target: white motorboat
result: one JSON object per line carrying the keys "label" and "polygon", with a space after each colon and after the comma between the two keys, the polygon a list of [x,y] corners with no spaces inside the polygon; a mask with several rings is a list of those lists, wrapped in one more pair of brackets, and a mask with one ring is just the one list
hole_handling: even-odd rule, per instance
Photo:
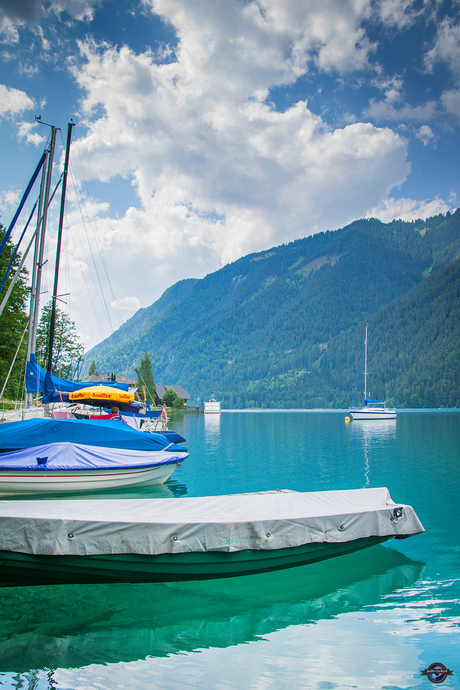
{"label": "white motorboat", "polygon": [[221,410],[221,405],[219,401],[214,400],[213,395],[212,393],[210,401],[205,401],[204,406],[204,413],[207,414],[220,414]]}

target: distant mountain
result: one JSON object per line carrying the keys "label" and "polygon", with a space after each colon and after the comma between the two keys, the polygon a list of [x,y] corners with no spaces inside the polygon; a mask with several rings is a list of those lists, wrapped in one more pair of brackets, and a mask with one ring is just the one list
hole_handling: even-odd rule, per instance
{"label": "distant mountain", "polygon": [[454,213],[411,222],[395,221],[385,224],[375,219],[359,220],[340,230],[322,233],[243,258],[200,280],[182,280],[165,292],[160,299],[148,308],[140,310],[114,334],[87,353],[87,364],[94,360],[98,369],[131,375],[144,352],[151,354],[156,382],[184,385],[197,405],[213,391],[224,407],[307,407],[346,407],[351,403],[363,344],[365,324],[369,325],[369,388],[374,397],[384,397],[399,407],[460,405],[460,263],[460,208]]}

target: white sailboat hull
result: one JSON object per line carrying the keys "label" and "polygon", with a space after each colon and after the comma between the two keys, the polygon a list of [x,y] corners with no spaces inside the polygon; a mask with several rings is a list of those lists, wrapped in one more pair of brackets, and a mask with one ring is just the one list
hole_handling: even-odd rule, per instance
{"label": "white sailboat hull", "polygon": [[397,415],[396,410],[383,408],[382,409],[374,408],[364,408],[362,409],[349,411],[354,421],[355,420],[365,420],[396,419]]}
{"label": "white sailboat hull", "polygon": [[10,470],[0,471],[0,495],[5,495],[59,492],[84,492],[143,485],[148,484],[163,484],[180,464],[172,463],[165,465],[132,469],[126,468],[120,469],[94,470],[32,471],[19,471]]}

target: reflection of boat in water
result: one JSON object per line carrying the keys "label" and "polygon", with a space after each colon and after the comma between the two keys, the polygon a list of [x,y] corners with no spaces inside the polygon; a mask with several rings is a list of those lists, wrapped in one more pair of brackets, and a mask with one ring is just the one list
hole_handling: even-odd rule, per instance
{"label": "reflection of boat in water", "polygon": [[357,439],[363,440],[364,442],[377,445],[396,439],[397,425],[397,419],[381,419],[379,420],[370,420],[364,425],[352,425],[352,434]]}
{"label": "reflection of boat in water", "polygon": [[351,435],[353,439],[359,443],[364,454],[364,472],[365,480],[363,485],[365,489],[370,483],[369,473],[370,475],[371,457],[373,452],[390,445],[394,441],[396,441],[396,434],[397,428],[396,419],[381,419],[376,421],[368,420],[365,424],[351,425]]}
{"label": "reflection of boat in water", "polygon": [[169,584],[57,586],[50,588],[17,588],[0,590],[0,663],[4,672],[26,673],[31,669],[71,668],[143,660],[149,657],[162,657],[209,648],[223,648],[258,640],[263,636],[296,625],[307,625],[378,604],[383,597],[412,586],[421,576],[424,566],[391,549],[376,545],[371,554],[360,552],[340,558],[340,568],[331,568],[329,563],[318,563],[311,566],[227,580]]}
{"label": "reflection of boat in water", "polygon": [[207,414],[204,418],[204,427],[205,439],[207,443],[215,444],[220,442],[220,432],[221,414]]}
{"label": "reflection of boat in water", "polygon": [[386,488],[304,493],[292,491],[271,491],[249,494],[173,499],[50,501],[1,501],[0,506],[0,581],[3,585],[117,582],[164,582],[207,579],[245,575],[298,566],[350,553],[393,538],[402,538],[423,532],[423,528],[411,506],[393,503]]}

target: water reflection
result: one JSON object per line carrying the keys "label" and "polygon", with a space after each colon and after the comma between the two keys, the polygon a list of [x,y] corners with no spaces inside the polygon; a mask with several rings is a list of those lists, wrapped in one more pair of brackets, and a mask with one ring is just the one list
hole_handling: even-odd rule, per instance
{"label": "water reflection", "polygon": [[396,433],[397,419],[389,419],[387,420],[362,420],[353,422],[350,426],[352,434],[355,438],[361,440],[365,443],[369,443],[373,444],[385,442],[391,439],[396,439]]}
{"label": "water reflection", "polygon": [[205,582],[144,585],[97,585],[12,588],[0,592],[0,663],[3,671],[26,675],[31,669],[73,668],[97,664],[112,664],[212,648],[222,648],[258,640],[263,636],[296,625],[307,625],[379,603],[381,599],[399,590],[412,587],[422,573],[424,566],[411,560],[392,548],[376,546],[366,552],[340,557],[340,567],[331,567],[331,562],[260,575]]}
{"label": "water reflection", "polygon": [[396,419],[389,420],[364,420],[356,421],[351,424],[351,437],[354,445],[360,447],[363,457],[363,488],[371,486],[371,478],[370,474],[371,468],[371,462],[373,458],[373,451],[378,448],[385,448],[392,443],[396,441]]}
{"label": "water reflection", "polygon": [[205,440],[206,446],[213,448],[219,447],[220,439],[220,434],[221,414],[205,414],[204,417]]}

